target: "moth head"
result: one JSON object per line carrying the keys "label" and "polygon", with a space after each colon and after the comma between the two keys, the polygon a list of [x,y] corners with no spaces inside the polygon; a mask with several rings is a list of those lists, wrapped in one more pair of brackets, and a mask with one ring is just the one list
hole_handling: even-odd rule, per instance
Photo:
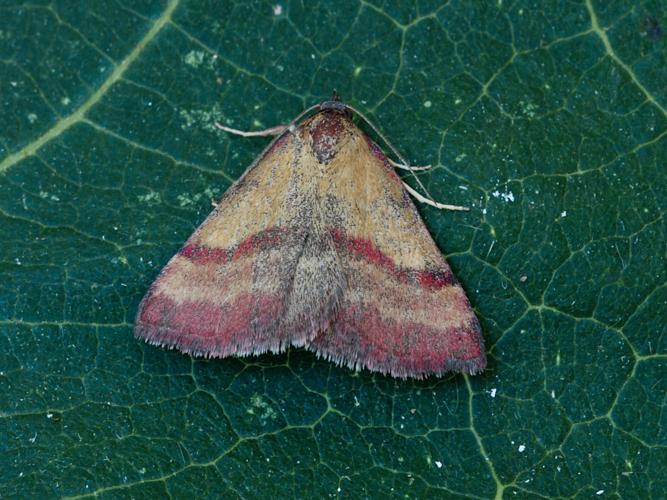
{"label": "moth head", "polygon": [[342,100],[334,88],[331,99],[320,103],[319,107],[320,111],[331,110],[341,113],[348,117],[352,117],[352,113],[350,109]]}

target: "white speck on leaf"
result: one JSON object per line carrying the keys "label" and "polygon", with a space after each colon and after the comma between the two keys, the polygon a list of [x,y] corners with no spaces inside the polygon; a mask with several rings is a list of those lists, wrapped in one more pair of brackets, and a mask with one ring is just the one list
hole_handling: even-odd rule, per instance
{"label": "white speck on leaf", "polygon": [[27,117],[29,122],[32,124],[33,124],[37,121],[38,117],[35,113],[29,113]]}
{"label": "white speck on leaf", "polygon": [[442,468],[443,465],[442,462],[438,461],[435,461],[435,464],[437,468]]}
{"label": "white speck on leaf", "polygon": [[273,8],[273,13],[275,16],[279,16],[283,13],[283,9],[282,5],[278,4],[275,4]]}
{"label": "white speck on leaf", "polygon": [[597,492],[596,490],[596,495],[602,495],[604,492],[604,490],[598,490]]}
{"label": "white speck on leaf", "polygon": [[524,103],[524,101],[520,101],[520,103],[519,103],[522,108],[522,112],[529,117],[532,118],[536,115],[535,110],[537,110],[538,106],[534,104],[530,103]]}
{"label": "white speck on leaf", "polygon": [[216,122],[221,123],[231,124],[231,120],[225,120],[219,104],[216,103],[211,109],[201,110],[180,110],[179,115],[184,122],[181,126],[181,129],[186,130],[197,123],[201,123],[201,128],[210,132],[225,133],[217,129]]}
{"label": "white speck on leaf", "polygon": [[39,194],[40,198],[45,199],[49,199],[52,201],[60,201],[59,197],[57,196],[44,191],[40,191]]}
{"label": "white speck on leaf", "polygon": [[429,100],[428,100],[424,102],[423,105],[426,108],[430,108],[432,106],[432,102]]}
{"label": "white speck on leaf", "polygon": [[189,65],[195,68],[199,67],[204,61],[205,53],[201,51],[192,50],[186,54],[184,58],[184,62]]}
{"label": "white speck on leaf", "polygon": [[137,198],[140,202],[153,203],[158,203],[162,200],[161,199],[160,193],[152,191],[144,195],[138,195]]}
{"label": "white speck on leaf", "polygon": [[492,388],[490,391],[490,396],[493,398],[495,398],[497,392],[497,388]]}
{"label": "white speck on leaf", "polygon": [[526,450],[526,446],[522,444],[522,445],[519,446],[518,449],[519,452],[522,453]]}
{"label": "white speck on leaf", "polygon": [[179,194],[177,197],[178,202],[180,207],[188,206],[198,202],[201,197],[201,194],[196,194],[191,197],[190,197],[188,193],[184,193],[186,194]]}
{"label": "white speck on leaf", "polygon": [[498,198],[502,198],[505,202],[509,201],[510,202],[514,202],[515,200],[513,193],[510,191],[501,193],[500,191],[496,190],[491,193],[493,197]]}
{"label": "white speck on leaf", "polygon": [[277,413],[260,395],[256,394],[251,397],[250,401],[252,406],[246,410],[247,413],[252,415],[256,414],[256,409],[261,422],[263,426],[268,418],[273,420],[277,418]]}

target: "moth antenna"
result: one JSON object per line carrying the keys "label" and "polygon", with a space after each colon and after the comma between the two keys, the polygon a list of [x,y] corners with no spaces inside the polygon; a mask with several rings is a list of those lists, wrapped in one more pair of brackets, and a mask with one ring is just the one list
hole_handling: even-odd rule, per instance
{"label": "moth antenna", "polygon": [[[257,131],[244,131],[225,126],[215,121],[215,125],[217,128],[226,132],[245,137],[266,136],[275,135],[277,139],[287,131],[293,131],[296,123],[304,116],[319,107],[319,104],[310,107],[301,112],[299,115],[286,125],[280,125]],[[274,141],[269,144],[269,146],[273,145]]]}
{"label": "moth antenna", "polygon": [[244,131],[225,126],[219,123],[220,122],[215,122],[215,126],[219,129],[232,134],[237,135],[244,137],[259,137],[277,135],[282,134],[288,126],[286,125],[280,125],[262,130],[256,131]]}
{"label": "moth antenna", "polygon": [[419,171],[423,171],[431,169],[433,167],[430,165],[420,166],[406,165],[399,163],[395,161],[390,158],[388,158],[389,163],[394,167],[397,168],[405,170]]}
{"label": "moth antenna", "polygon": [[[403,183],[407,190],[411,194],[419,201],[428,204],[437,208],[455,210],[468,210],[465,208],[451,205],[447,205],[436,202],[432,196],[415,173],[413,168],[407,168],[419,186],[429,198],[426,198],[410,187],[404,182]],[[344,106],[352,112],[357,114],[383,141],[400,161],[403,166],[409,166],[409,164],[398,151],[369,119],[362,113],[350,105],[345,104]]]}

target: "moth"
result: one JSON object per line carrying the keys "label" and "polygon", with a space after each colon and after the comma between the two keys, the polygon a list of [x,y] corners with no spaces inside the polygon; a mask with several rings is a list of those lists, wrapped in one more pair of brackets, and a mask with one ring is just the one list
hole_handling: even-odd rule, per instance
{"label": "moth", "polygon": [[[135,335],[153,344],[176,349],[195,356],[216,357],[256,355],[267,352],[279,353],[291,346],[302,347],[338,364],[359,370],[363,368],[401,378],[419,378],[451,372],[478,373],[485,368],[486,360],[480,326],[465,293],[423,223],[409,195],[429,201],[403,182],[393,167],[410,168],[391,145],[387,143],[402,163],[393,162],[352,120],[352,112],[363,115],[335,97],[306,110],[289,125],[268,131],[279,135],[228,190],[212,212],[159,274],[140,304],[135,321]],[[439,208],[463,208],[431,202]]]}

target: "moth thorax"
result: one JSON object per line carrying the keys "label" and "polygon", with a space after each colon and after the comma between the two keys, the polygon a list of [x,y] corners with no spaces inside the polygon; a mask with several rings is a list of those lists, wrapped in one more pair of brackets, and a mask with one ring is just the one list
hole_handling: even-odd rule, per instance
{"label": "moth thorax", "polygon": [[348,122],[344,115],[337,111],[331,110],[326,110],[316,114],[309,126],[311,146],[315,155],[320,163],[328,163],[337,153],[340,148],[342,138],[346,135],[345,131],[348,126]]}

